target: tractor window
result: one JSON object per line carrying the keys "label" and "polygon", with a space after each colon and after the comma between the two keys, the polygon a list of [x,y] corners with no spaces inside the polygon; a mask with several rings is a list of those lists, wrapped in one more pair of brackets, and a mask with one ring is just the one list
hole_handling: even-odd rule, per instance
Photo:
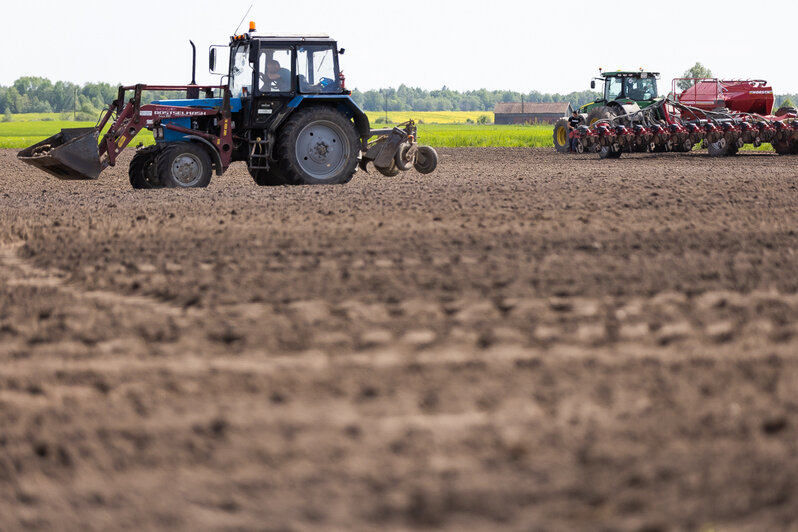
{"label": "tractor window", "polygon": [[638,78],[630,77],[625,79],[625,94],[627,98],[634,100],[646,100],[656,98],[656,83],[655,78],[651,77],[647,78]]}
{"label": "tractor window", "polygon": [[247,45],[239,45],[234,51],[231,63],[230,80],[230,87],[231,91],[234,96],[242,96],[244,88],[250,93],[253,73],[252,67],[249,62],[249,49]]}
{"label": "tractor window", "polygon": [[291,63],[291,50],[287,48],[261,48],[258,62],[259,84],[259,89],[261,93],[274,93],[289,92],[292,86]]}
{"label": "tractor window", "polygon": [[301,92],[319,93],[324,92],[335,92],[339,91],[336,56],[334,50],[331,46],[304,46],[298,49],[297,60],[297,71]]}
{"label": "tractor window", "polygon": [[607,77],[605,84],[605,100],[609,101],[614,100],[622,94],[623,82],[621,78],[611,77]]}

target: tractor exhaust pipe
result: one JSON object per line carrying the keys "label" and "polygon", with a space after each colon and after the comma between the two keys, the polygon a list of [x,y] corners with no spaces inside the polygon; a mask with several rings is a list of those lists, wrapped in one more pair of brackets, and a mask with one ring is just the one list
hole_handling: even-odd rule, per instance
{"label": "tractor exhaust pipe", "polygon": [[196,85],[196,47],[194,43],[190,39],[190,43],[192,48],[192,74],[191,81],[187,89],[186,94],[186,99],[195,99],[199,98],[199,89]]}

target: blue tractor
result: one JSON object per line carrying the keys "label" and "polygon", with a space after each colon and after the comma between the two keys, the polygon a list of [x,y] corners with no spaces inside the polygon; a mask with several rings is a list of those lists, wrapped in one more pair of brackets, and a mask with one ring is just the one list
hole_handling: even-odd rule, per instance
{"label": "blue tractor", "polygon": [[[369,161],[382,175],[393,176],[412,167],[425,174],[436,170],[437,154],[431,147],[417,145],[416,125],[412,120],[391,129],[371,129],[368,118],[352,99],[339,66],[339,56],[345,52],[329,36],[277,36],[257,35],[252,24],[249,32],[231,37],[229,66],[221,85],[198,86],[194,81],[186,86],[140,85],[119,87],[118,96],[95,127],[67,129],[18,153],[19,158],[61,179],[96,179],[104,168],[114,165],[119,154],[143,128],[153,132],[156,144],[137,149],[129,168],[130,184],[135,188],[188,188],[208,186],[213,172],[221,176],[233,161],[245,161],[255,183],[262,186],[305,184],[338,184],[348,182],[359,167],[366,171]],[[147,90],[185,90],[186,98],[142,103],[142,93]],[[209,64],[211,72],[215,72],[218,47],[210,47]]]}

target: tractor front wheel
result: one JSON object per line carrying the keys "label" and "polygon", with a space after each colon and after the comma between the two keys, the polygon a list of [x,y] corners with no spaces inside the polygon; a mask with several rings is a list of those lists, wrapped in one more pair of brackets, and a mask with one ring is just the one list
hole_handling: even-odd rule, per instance
{"label": "tractor front wheel", "polygon": [[130,183],[134,189],[149,189],[162,188],[163,186],[157,175],[155,162],[159,151],[159,146],[148,146],[137,151],[133,157],[129,166],[129,177]]}
{"label": "tractor front wheel", "polygon": [[562,118],[555,123],[553,133],[553,141],[556,151],[562,153],[567,153],[569,148],[568,127],[568,119]]}
{"label": "tractor front wheel", "polygon": [[158,176],[163,185],[169,188],[198,188],[207,187],[211,178],[211,159],[206,150],[197,144],[190,142],[176,142],[166,146],[161,152],[156,161]]}
{"label": "tractor front wheel", "polygon": [[282,129],[278,143],[279,165],[287,180],[295,184],[339,184],[349,182],[356,171],[360,149],[358,135],[353,123],[343,114],[329,107],[308,107],[294,113]]}

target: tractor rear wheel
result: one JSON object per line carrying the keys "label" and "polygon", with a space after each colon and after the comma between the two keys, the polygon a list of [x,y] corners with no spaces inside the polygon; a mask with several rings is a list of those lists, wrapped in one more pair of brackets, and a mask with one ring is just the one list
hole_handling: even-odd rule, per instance
{"label": "tractor rear wheel", "polygon": [[555,123],[553,131],[553,140],[554,146],[557,152],[564,153],[568,152],[569,145],[568,130],[568,119],[562,118]]}
{"label": "tractor rear wheel", "polygon": [[600,120],[610,120],[615,118],[617,114],[613,108],[608,106],[599,106],[594,108],[589,111],[587,118],[587,125],[591,126]]}
{"label": "tractor rear wheel", "polygon": [[149,189],[162,188],[163,186],[157,175],[155,162],[159,151],[159,146],[148,146],[137,151],[133,157],[129,166],[129,177],[130,183],[134,189]]}
{"label": "tractor rear wheel", "polygon": [[316,106],[296,111],[288,120],[280,134],[278,143],[279,167],[288,182],[296,184],[339,184],[349,182],[356,171],[360,150],[358,135],[354,125],[346,116],[332,108]]}
{"label": "tractor rear wheel", "polygon": [[158,177],[165,187],[172,188],[198,188],[207,187],[211,178],[211,158],[204,148],[192,142],[175,142],[166,146],[159,155],[156,161]]}

